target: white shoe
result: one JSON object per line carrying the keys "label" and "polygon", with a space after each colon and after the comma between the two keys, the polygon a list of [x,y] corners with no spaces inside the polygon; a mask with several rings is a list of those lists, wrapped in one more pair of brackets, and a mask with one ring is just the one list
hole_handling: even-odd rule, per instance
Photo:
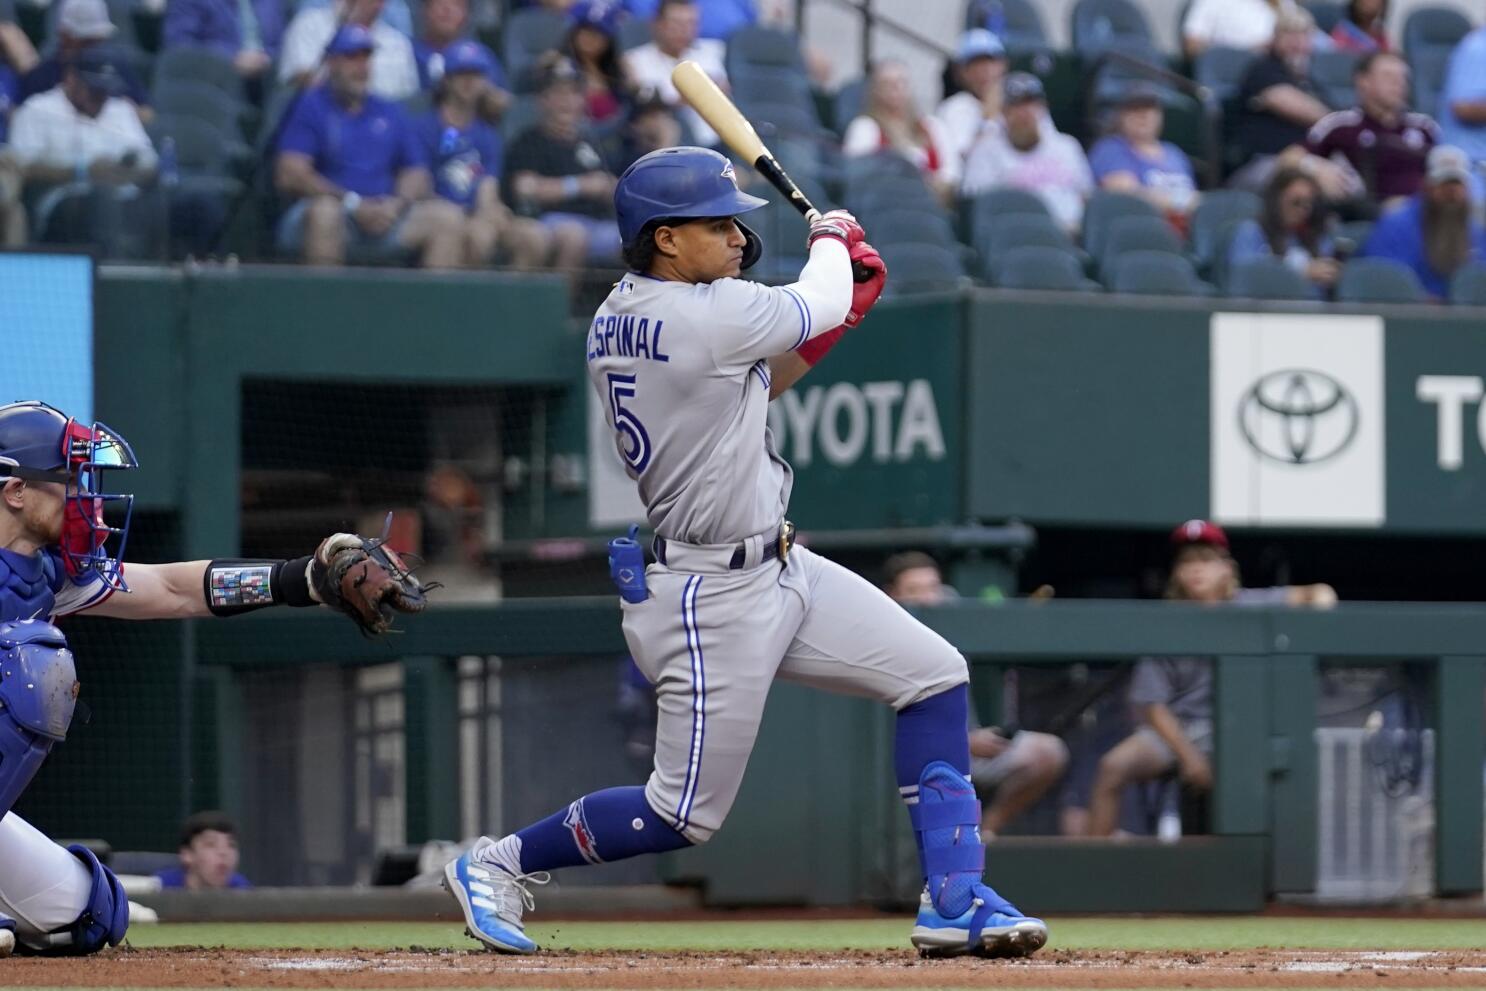
{"label": "white shoe", "polygon": [[525,933],[522,921],[523,910],[534,909],[534,898],[527,887],[528,883],[547,884],[551,875],[545,872],[514,875],[498,866],[476,860],[470,851],[447,865],[444,872],[446,888],[459,904],[465,917],[469,935],[493,949],[501,952],[525,954],[535,953],[537,946]]}

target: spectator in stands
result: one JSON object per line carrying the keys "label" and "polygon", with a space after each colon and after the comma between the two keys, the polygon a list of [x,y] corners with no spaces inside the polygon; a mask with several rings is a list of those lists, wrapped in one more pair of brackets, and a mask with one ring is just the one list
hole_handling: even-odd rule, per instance
{"label": "spectator in stands", "polygon": [[122,70],[107,48],[91,47],[78,52],[64,67],[60,84],[26,101],[15,112],[10,138],[10,151],[23,168],[28,186],[48,186],[82,180],[97,185],[120,185],[144,182],[153,176],[158,158],[134,105],[122,96],[125,86]]}
{"label": "spectator in stands", "polygon": [[1451,276],[1469,262],[1486,260],[1486,232],[1472,210],[1470,161],[1460,149],[1442,144],[1429,153],[1424,188],[1398,208],[1384,215],[1374,226],[1361,252],[1361,256],[1385,258],[1400,262],[1415,271],[1427,292],[1437,299],[1446,299]]}
{"label": "spectator in stands", "polygon": [[[53,90],[62,82],[64,65],[85,51],[105,44],[116,32],[104,0],[57,0],[61,5],[56,22],[57,46],[54,54],[41,60],[21,78],[17,102],[23,103],[35,95]],[[119,95],[133,103],[142,121],[148,123],[152,118],[148,93],[139,77],[117,52],[112,52],[109,60],[122,81],[123,89]]]}
{"label": "spectator in stands", "polygon": [[671,81],[672,70],[682,60],[695,61],[711,79],[726,91],[728,84],[724,62],[725,48],[720,40],[698,38],[700,12],[694,0],[661,0],[652,26],[654,40],[625,53],[623,61],[631,83],[639,90],[653,90],[668,104],[679,109],[695,142],[700,145],[715,146],[719,140],[715,131],[683,100]]}
{"label": "spectator in stands", "polygon": [[503,150],[500,134],[479,116],[478,109],[487,88],[492,68],[487,48],[469,39],[453,43],[440,55],[442,71],[434,92],[434,107],[420,122],[418,130],[432,171],[435,193],[458,206],[465,214],[465,263],[472,267],[487,265],[501,250],[516,269],[536,269],[546,261],[550,238],[536,221],[515,216],[500,198],[499,179]]}
{"label": "spectator in stands", "polygon": [[[979,793],[991,796],[982,813],[982,838],[989,840],[1039,800],[1061,778],[1069,760],[1067,746],[1055,735],[1018,729],[1005,734],[1000,727],[981,727],[972,709],[969,722],[972,779]],[[912,551],[891,556],[884,564],[885,592],[899,604],[910,607],[939,605],[956,597],[955,591],[944,583],[937,561],[925,553]]]}
{"label": "spectator in stands", "polygon": [[427,0],[423,6],[423,33],[412,42],[421,89],[432,91],[447,70],[446,63],[447,54],[454,45],[473,46],[478,49],[484,70],[482,77],[484,84],[479,87],[478,112],[483,121],[494,124],[499,121],[511,104],[511,97],[502,65],[494,53],[479,41],[466,37],[469,17],[469,0]]}
{"label": "spectator in stands", "polygon": [[[1441,142],[1461,148],[1477,169],[1486,158],[1486,27],[1478,27],[1462,38],[1451,55],[1439,102]],[[1481,196],[1480,176],[1476,176],[1472,184],[1475,195]]]}
{"label": "spectator in stands", "polygon": [[1193,170],[1188,156],[1174,144],[1161,140],[1164,116],[1159,90],[1135,83],[1122,94],[1116,113],[1113,132],[1095,143],[1089,154],[1089,164],[1095,180],[1104,189],[1137,195],[1149,201],[1185,228],[1185,219],[1195,206],[1198,198]]}
{"label": "spectator in stands", "polygon": [[247,80],[257,79],[269,70],[278,54],[284,30],[284,16],[280,0],[171,0],[166,7],[163,28],[163,43],[166,48],[192,47],[206,49],[231,62],[240,76]]}
{"label": "spectator in stands", "polygon": [[1318,297],[1333,288],[1340,271],[1340,263],[1335,257],[1335,247],[1326,230],[1326,204],[1319,185],[1311,175],[1298,169],[1286,168],[1275,173],[1265,191],[1263,209],[1259,220],[1245,220],[1235,229],[1228,256],[1229,266],[1260,257],[1277,257],[1315,285]]}
{"label": "spectator in stands", "polygon": [[1003,95],[1005,127],[985,129],[966,158],[962,193],[971,197],[998,187],[1020,188],[1037,194],[1047,205],[1053,218],[1075,235],[1081,226],[1085,200],[1093,188],[1092,174],[1082,149],[1076,139],[1055,129],[1047,115],[1046,97],[1041,81],[1031,73],[1013,72],[1006,77]]}
{"label": "spectator in stands", "polygon": [[[1325,159],[1305,156],[1304,145],[1307,131],[1331,111],[1318,95],[1309,73],[1315,26],[1312,16],[1301,7],[1290,6],[1283,9],[1276,19],[1273,41],[1268,53],[1254,62],[1243,76],[1236,97],[1240,110],[1234,136],[1247,161],[1229,182],[1238,187],[1262,191],[1273,171],[1281,165],[1301,165],[1312,170],[1330,200],[1348,199],[1360,192],[1359,180]],[[1292,149],[1291,156],[1282,162],[1279,156]]]}
{"label": "spectator in stands", "polygon": [[579,70],[583,78],[587,118],[596,125],[605,126],[619,124],[631,99],[631,87],[619,55],[618,38],[618,22],[621,11],[617,0],[582,0],[571,7],[568,14],[570,24],[563,48],[564,52]]}
{"label": "spectator in stands", "polygon": [[1008,64],[1004,46],[995,34],[980,27],[966,32],[961,39],[956,56],[955,71],[961,90],[942,101],[934,114],[946,139],[948,152],[962,162],[983,127],[1000,121],[1004,78]]}
{"label": "spectator in stands", "polygon": [[419,90],[417,62],[409,38],[380,19],[385,0],[336,0],[334,5],[301,9],[291,21],[285,34],[278,72],[280,81],[304,87],[315,83],[323,60],[329,62],[328,46],[337,32],[340,21],[366,29],[375,45],[371,58],[370,93],[384,100],[401,101]]}
{"label": "spectator in stands", "polygon": [[[699,37],[724,41],[739,28],[756,23],[759,17],[758,0],[697,0],[696,4],[699,10]],[[665,4],[665,0],[624,0],[625,9],[633,16],[645,19],[658,17]]]}
{"label": "spectator in stands", "polygon": [[11,114],[18,102],[20,75],[35,66],[37,55],[28,38],[15,21],[15,13],[12,0],[0,0],[0,248],[17,247],[25,243],[27,234],[25,209],[21,201],[23,174],[21,165],[6,148]]}
{"label": "spectator in stands", "polygon": [[[1090,807],[1089,835],[1110,836],[1116,828],[1122,792],[1127,785],[1156,779],[1175,773],[1187,787],[1200,792],[1211,788],[1212,715],[1213,711],[1211,659],[1198,657],[1143,658],[1136,667],[1128,698],[1144,724],[1100,760]],[[1242,589],[1226,535],[1216,524],[1194,519],[1179,526],[1171,536],[1175,552],[1165,598],[1212,606],[1223,603],[1245,606],[1306,606],[1328,609],[1338,601],[1335,591],[1326,584]]]}
{"label": "spectator in stands", "polygon": [[1230,48],[1260,52],[1269,46],[1274,36],[1277,16],[1285,0],[1195,0],[1188,9],[1181,28],[1183,47],[1189,58],[1195,58],[1209,47]]}
{"label": "spectator in stands", "polygon": [[163,888],[181,888],[194,891],[251,888],[250,882],[237,871],[240,856],[235,825],[225,814],[216,810],[194,813],[183,823],[178,850],[180,866],[159,871],[156,876]]}
{"label": "spectator in stands", "polygon": [[[415,33],[410,0],[387,0],[377,20],[397,31],[405,37],[412,39]],[[298,0],[292,6],[293,12],[298,13],[310,9],[330,9],[337,0]],[[144,0],[144,2],[158,2],[158,0]]]}
{"label": "spectator in stands", "polygon": [[1312,155],[1329,159],[1336,155],[1346,160],[1365,185],[1365,201],[1374,208],[1368,214],[1374,214],[1377,206],[1414,195],[1422,184],[1428,152],[1439,142],[1439,129],[1431,117],[1408,111],[1409,67],[1400,55],[1376,50],[1360,58],[1353,72],[1358,104],[1353,108],[1328,114],[1311,129],[1306,139],[1306,150]]}
{"label": "spectator in stands", "polygon": [[961,173],[961,161],[953,142],[937,118],[921,116],[914,102],[907,67],[897,60],[882,60],[873,64],[869,74],[865,112],[850,122],[843,135],[843,153],[849,157],[866,156],[888,151],[896,153],[916,165],[927,182],[946,203],[953,199]]}
{"label": "spectator in stands", "polygon": [[433,196],[426,154],[399,106],[369,92],[374,35],[365,25],[354,23],[341,27],[326,49],[327,82],[311,89],[295,105],[280,137],[275,165],[275,184],[281,196],[297,200],[281,219],[277,238],[281,252],[299,251],[310,264],[337,265],[344,261],[348,243],[394,256],[408,250],[419,251],[424,268],[453,268],[464,261],[464,215],[453,203]]}
{"label": "spectator in stands", "polygon": [[38,61],[38,55],[29,38],[17,22],[14,0],[0,0],[0,75],[8,72],[17,78],[30,71]]}
{"label": "spectator in stands", "polygon": [[1350,0],[1344,15],[1329,33],[1336,50],[1362,54],[1372,52],[1390,52],[1390,45],[1386,31],[1386,22],[1388,11],[1388,0]]}
{"label": "spectator in stands", "polygon": [[556,265],[574,269],[586,262],[607,263],[618,261],[620,246],[619,231],[614,217],[613,192],[617,181],[614,174],[606,169],[600,152],[582,135],[584,100],[581,77],[568,59],[557,57],[549,60],[543,70],[540,100],[541,121],[517,137],[507,153],[504,174],[506,200],[524,214],[536,217],[550,232],[556,247]]}
{"label": "spectator in stands", "polygon": [[673,110],[662,101],[653,97],[635,106],[625,127],[621,155],[616,162],[615,173],[620,175],[632,163],[650,152],[683,144],[681,125]]}

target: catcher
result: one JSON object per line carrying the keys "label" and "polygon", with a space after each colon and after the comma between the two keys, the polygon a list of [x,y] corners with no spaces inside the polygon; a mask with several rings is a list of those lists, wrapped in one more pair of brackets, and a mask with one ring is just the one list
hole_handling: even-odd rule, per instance
{"label": "catcher", "polygon": [[227,559],[159,564],[123,564],[133,497],[105,491],[105,475],[138,466],[125,438],[101,423],[78,421],[39,400],[0,405],[0,817],[0,957],[16,949],[85,955],[121,941],[128,925],[128,901],[116,877],[84,847],[61,848],[9,809],[37,772],[52,745],[64,739],[78,692],[71,653],[53,619],[79,612],[135,620],[236,615],[275,605],[305,607],[323,604],[347,614],[367,636],[387,632],[397,612],[422,612],[426,589],[382,539],[338,533],[321,542],[314,554],[288,561]]}

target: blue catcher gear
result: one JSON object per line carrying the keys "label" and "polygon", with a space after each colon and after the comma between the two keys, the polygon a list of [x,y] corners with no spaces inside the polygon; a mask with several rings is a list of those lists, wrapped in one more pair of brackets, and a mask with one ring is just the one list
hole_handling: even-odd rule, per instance
{"label": "blue catcher gear", "polygon": [[[740,192],[733,164],[722,154],[705,148],[684,146],[659,150],[645,155],[629,166],[621,176],[615,190],[614,199],[623,246],[629,250],[648,223],[661,220],[718,217],[734,217],[767,205],[767,200]],[[746,239],[741,266],[745,271],[760,259],[763,247],[761,239],[753,230],[734,219]]]}
{"label": "blue catcher gear", "polygon": [[[68,485],[75,483],[66,496],[60,550],[67,573],[77,585],[100,579],[109,589],[128,591],[120,570],[132,513],[133,495],[104,492],[103,475],[106,470],[137,468],[137,461],[128,443],[115,431],[100,423],[83,424],[45,403],[32,400],[0,406],[0,480],[9,477]],[[123,516],[118,526],[106,524],[104,513],[107,504],[114,504],[116,516]],[[106,546],[111,538],[118,542],[114,549]]]}
{"label": "blue catcher gear", "polygon": [[91,876],[91,886],[87,904],[81,916],[71,924],[38,938],[28,936],[18,949],[24,952],[48,955],[80,956],[95,953],[107,946],[116,946],[125,936],[129,922],[129,903],[127,895],[116,875],[101,863],[89,849],[74,843],[66,849],[80,860]]}
{"label": "blue catcher gear", "polygon": [[61,631],[41,619],[0,624],[0,815],[7,813],[38,771],[53,745],[64,740],[73,715],[79,688],[73,656]]}

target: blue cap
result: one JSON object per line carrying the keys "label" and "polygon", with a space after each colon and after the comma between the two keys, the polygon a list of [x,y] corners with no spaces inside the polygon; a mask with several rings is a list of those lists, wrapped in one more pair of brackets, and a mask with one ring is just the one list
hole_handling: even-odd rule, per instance
{"label": "blue cap", "polygon": [[475,41],[465,39],[452,44],[444,51],[444,75],[462,72],[477,72],[488,77],[494,75],[495,67],[493,58],[483,45]]}
{"label": "blue cap", "polygon": [[345,24],[335,35],[325,49],[326,54],[332,56],[348,55],[374,51],[376,45],[370,30],[359,24]]}
{"label": "blue cap", "polygon": [[578,0],[569,8],[568,15],[570,25],[591,27],[612,37],[617,34],[622,8],[619,0]]}
{"label": "blue cap", "polygon": [[1003,59],[1007,56],[1004,45],[996,34],[984,28],[975,28],[965,32],[960,41],[956,58],[958,63],[965,63],[977,58],[986,57]]}

